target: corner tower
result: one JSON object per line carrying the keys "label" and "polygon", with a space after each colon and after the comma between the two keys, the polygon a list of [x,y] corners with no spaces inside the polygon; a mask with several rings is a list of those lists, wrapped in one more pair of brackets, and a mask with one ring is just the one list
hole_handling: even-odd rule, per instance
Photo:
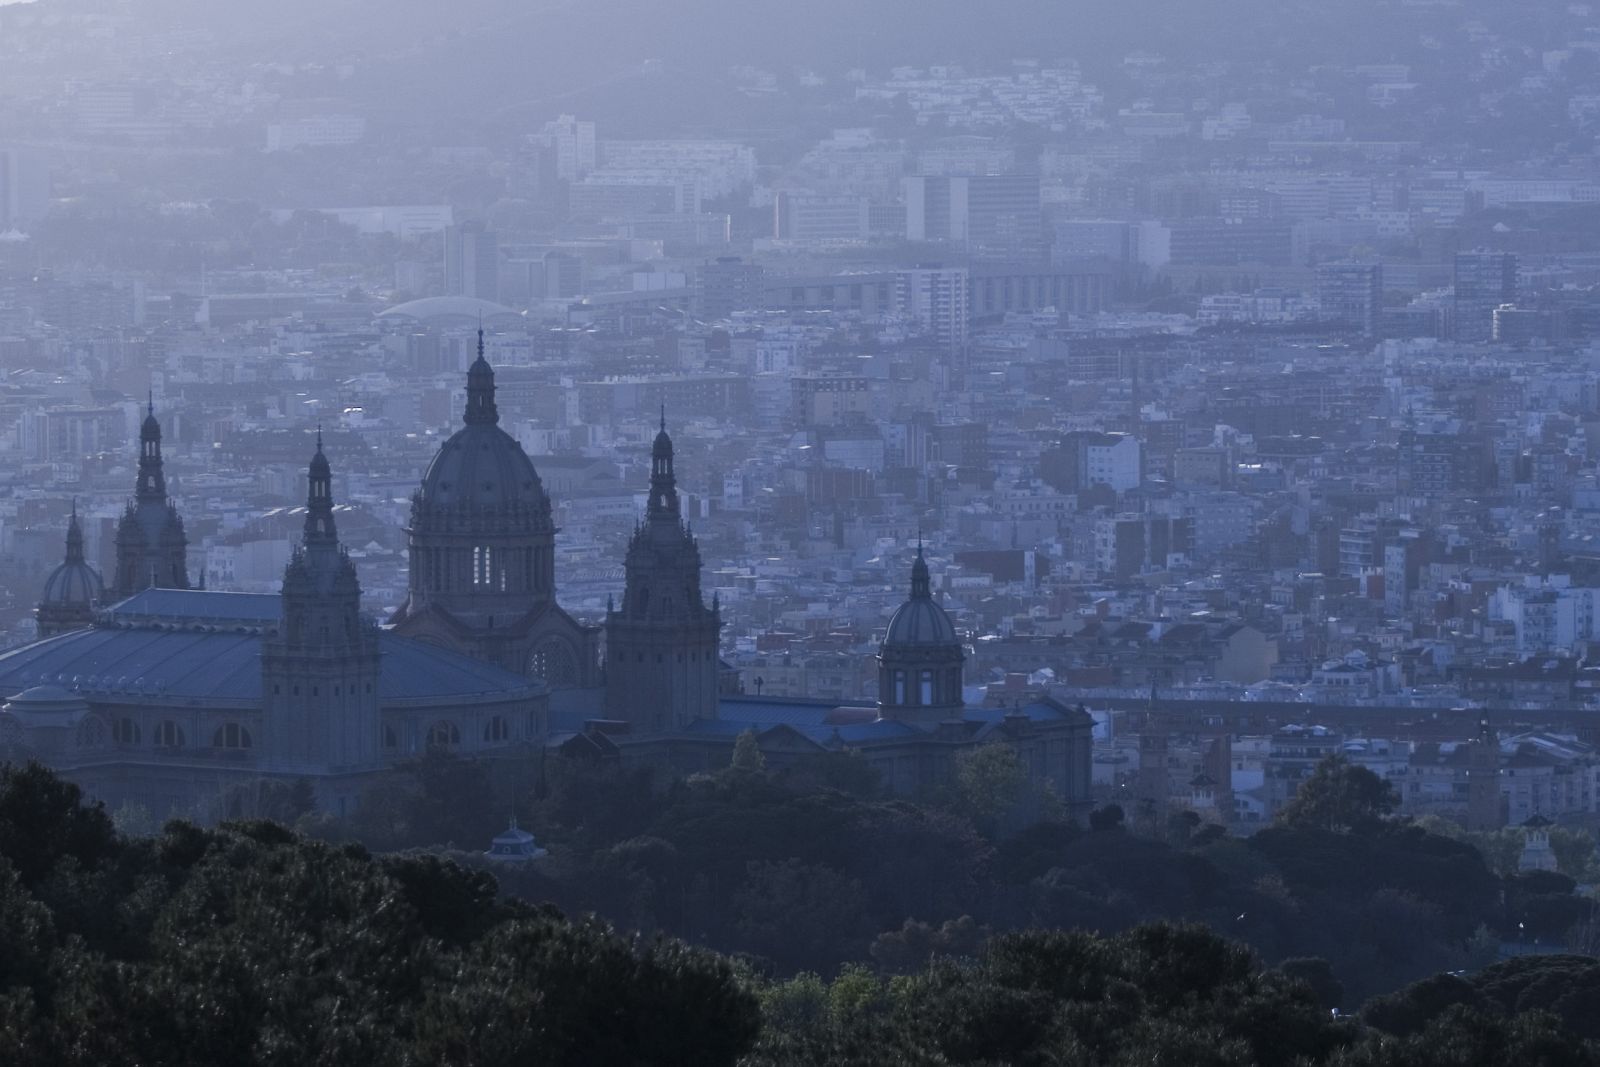
{"label": "corner tower", "polygon": [[878,656],[879,674],[879,712],[881,717],[929,725],[960,717],[965,705],[962,694],[964,655],[963,646],[947,613],[933,599],[929,572],[920,541],[911,574],[910,597],[892,616]]}
{"label": "corner tower", "polygon": [[646,519],[630,540],[625,563],[625,591],[621,607],[607,612],[606,710],[608,717],[630,721],[642,730],[655,732],[679,729],[699,719],[716,719],[718,706],[720,610],[715,598],[708,608],[701,594],[701,561],[696,541],[682,518],[675,480],[673,446],[663,421],[652,450],[652,473]]}
{"label": "corner tower", "polygon": [[557,606],[554,571],[555,537],[551,504],[536,470],[518,441],[499,426],[493,370],[484,356],[484,334],[479,329],[477,357],[469,369],[463,426],[442,445],[412,499],[407,600],[391,620],[397,634],[437,643],[516,672],[541,678],[555,688],[596,685],[598,630],[580,625]]}
{"label": "corner tower", "polygon": [[378,693],[379,647],[376,627],[360,616],[360,588],[354,565],[338,540],[333,510],[331,467],[323,453],[320,431],[316,451],[309,468],[307,511],[302,541],[286,568],[282,588],[282,613],[278,629],[263,645],[264,729],[269,767],[279,771],[358,770],[378,765],[382,753]]}
{"label": "corner tower", "polygon": [[154,414],[152,398],[141,429],[138,474],[134,498],[127,505],[115,535],[117,564],[112,597],[121,600],[149,587],[190,589],[186,567],[187,540],[182,520],[167,494],[161,446],[161,427]]}

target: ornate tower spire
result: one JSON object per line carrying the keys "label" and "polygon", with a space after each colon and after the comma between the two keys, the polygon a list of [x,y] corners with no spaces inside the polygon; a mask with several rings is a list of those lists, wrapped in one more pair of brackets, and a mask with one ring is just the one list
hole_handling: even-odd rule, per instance
{"label": "ornate tower spire", "polygon": [[919,533],[919,538],[916,558],[912,566],[910,595],[913,600],[931,600],[931,581],[929,569],[925,560],[922,541]]}
{"label": "ornate tower spire", "polygon": [[366,768],[381,762],[381,724],[376,693],[380,655],[377,631],[361,617],[361,590],[354,564],[339,544],[334,526],[331,467],[323,450],[319,428],[316,452],[310,461],[306,519],[303,539],[285,568],[281,596],[281,623],[262,644],[262,678],[265,697],[264,756],[273,768],[292,768],[318,761],[341,766]]}
{"label": "ornate tower spire", "polygon": [[153,392],[147,406],[147,415],[141,427],[141,444],[136,495],[139,500],[165,500],[167,491],[164,475],[161,447],[161,426],[153,413]]}
{"label": "ornate tower spire", "polygon": [[673,443],[666,430],[663,407],[660,429],[653,443],[651,482],[646,521],[634,531],[625,560],[625,589],[620,608],[607,610],[607,714],[650,731],[674,730],[717,715],[720,618],[716,606],[708,609],[701,594],[701,559],[690,528],[683,522],[675,483]]}
{"label": "ornate tower spire", "polygon": [[318,426],[316,451],[309,465],[307,509],[303,538],[303,544],[307,550],[336,547],[338,543],[333,510],[331,468],[323,450],[322,431]]}
{"label": "ornate tower spire", "polygon": [[468,425],[481,424],[498,424],[498,415],[495,399],[494,373],[485,357],[484,330],[479,327],[477,355],[468,372],[467,403],[464,420]]}
{"label": "ornate tower spire", "polygon": [[154,413],[153,390],[147,399],[147,411],[141,427],[136,490],[119,524],[116,537],[117,565],[113,589],[116,596],[123,599],[149,587],[188,589],[190,585],[186,567],[187,540],[181,518],[168,497],[161,446],[161,426]]}
{"label": "ornate tower spire", "polygon": [[66,540],[66,555],[65,562],[69,564],[83,564],[85,560],[85,552],[83,535],[76,511],[76,501],[74,497],[72,504]]}
{"label": "ornate tower spire", "polygon": [[673,444],[666,430],[663,404],[661,419],[661,427],[655,438],[652,451],[652,470],[648,514],[651,519],[666,518],[678,519],[679,513],[679,503],[675,482],[673,451]]}

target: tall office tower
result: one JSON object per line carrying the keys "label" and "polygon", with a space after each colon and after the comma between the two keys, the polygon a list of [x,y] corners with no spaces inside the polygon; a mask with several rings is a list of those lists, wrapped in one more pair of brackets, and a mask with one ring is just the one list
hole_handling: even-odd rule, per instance
{"label": "tall office tower", "polygon": [[50,192],[48,171],[42,159],[36,155],[12,148],[0,148],[0,233],[22,228],[42,217],[48,208]]}
{"label": "tall office tower", "polygon": [[994,254],[1017,259],[1041,259],[1045,247],[1043,217],[1039,176],[1027,174],[968,176],[916,176],[903,179],[906,208],[906,236],[909,241],[946,241],[977,254]]}
{"label": "tall office tower", "polygon": [[1455,258],[1454,312],[1455,316],[1454,335],[1457,340],[1473,342],[1492,340],[1494,310],[1502,305],[1515,303],[1518,260],[1515,254],[1474,251],[1458,253]]}
{"label": "tall office tower", "polygon": [[581,121],[570,115],[564,115],[547,123],[535,139],[554,148],[556,156],[556,176],[567,181],[578,181],[597,168],[596,127],[594,123]]}
{"label": "tall office tower", "polygon": [[692,310],[695,317],[709,321],[729,318],[734,311],[759,309],[761,303],[764,269],[761,264],[748,262],[739,257],[719,257],[715,260],[705,262],[696,270],[692,295]]}
{"label": "tall office tower", "polygon": [[969,336],[970,308],[969,273],[965,268],[921,267],[897,272],[896,308],[900,313],[922,324],[939,344],[954,354],[965,350]]}
{"label": "tall office tower", "polygon": [[1319,265],[1316,272],[1317,293],[1323,321],[1343,326],[1369,336],[1376,335],[1382,309],[1382,264],[1339,262]]}
{"label": "tall office tower", "polygon": [[446,294],[472,297],[492,301],[499,301],[499,252],[496,234],[479,221],[471,221],[447,228],[445,247]]}

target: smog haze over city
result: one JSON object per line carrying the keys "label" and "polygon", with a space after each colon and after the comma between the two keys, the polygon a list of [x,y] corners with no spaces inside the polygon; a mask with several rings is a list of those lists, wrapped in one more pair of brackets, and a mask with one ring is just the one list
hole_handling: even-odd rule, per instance
{"label": "smog haze over city", "polygon": [[1600,4],[1551,0],[872,0],[455,0],[0,0],[0,1064],[1143,1065],[1350,1067],[1600,1064]]}

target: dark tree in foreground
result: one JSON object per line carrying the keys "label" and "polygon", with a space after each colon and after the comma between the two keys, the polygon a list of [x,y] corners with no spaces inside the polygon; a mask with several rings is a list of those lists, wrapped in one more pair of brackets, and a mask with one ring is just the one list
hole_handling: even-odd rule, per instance
{"label": "dark tree in foreground", "polygon": [[599,920],[570,922],[551,909],[498,900],[495,879],[425,854],[375,858],[363,848],[307,840],[272,822],[231,823],[210,831],[175,821],[152,839],[119,840],[102,810],[83,806],[78,789],[35,766],[0,769],[0,1063],[325,1064],[375,1063],[551,1064],[625,1063],[732,1064],[752,1045],[758,1023],[755,999],[738,985],[728,962],[678,942],[624,939]]}
{"label": "dark tree in foreground", "polygon": [[[494,874],[421,852],[374,857],[362,847],[309,840],[273,822],[236,822],[211,831],[173,821],[157,836],[122,840],[74,788],[38,767],[0,769],[0,1064],[743,1064],[1061,1064],[1343,1067],[1470,1067],[1505,1064],[1599,1066],[1600,961],[1571,955],[1503,962],[1466,977],[1439,975],[1369,1004],[1359,1016],[1338,1018],[1327,1009],[1344,995],[1330,966],[1310,957],[1267,968],[1251,949],[1198,924],[1146,923],[1106,937],[1076,929],[1031,929],[994,936],[972,917],[938,923],[903,920],[862,950],[883,973],[857,962],[772,983],[751,967],[666,938],[623,938],[597,918],[569,921],[551,907],[502,899]],[[677,840],[638,834],[606,850],[605,869],[629,877],[630,891],[735,874],[736,919],[767,952],[833,962],[833,927],[867,914],[860,885],[894,887],[878,864],[911,870],[899,894],[937,911],[965,901],[919,890],[952,864],[935,847],[951,829],[908,807],[775,792],[758,772],[735,772],[676,795]],[[1370,900],[1400,902],[1453,885],[1461,907],[1473,908],[1489,876],[1472,850],[1408,827],[1364,834],[1264,830],[1261,851],[1288,880],[1335,870],[1351,884],[1383,883]],[[1175,899],[1220,891],[1193,856],[1174,879],[1169,846],[1122,832],[1051,832],[1026,838],[1002,863],[1025,876],[1052,850],[1082,851],[1096,877],[1121,868],[1127,885],[1155,882]],[[1053,867],[1043,879],[1115,916],[1122,907],[1071,872]],[[737,871],[730,844],[759,829],[767,853],[754,871]],[[606,817],[631,824],[632,800]]]}
{"label": "dark tree in foreground", "polygon": [[1392,815],[1398,806],[1398,798],[1392,786],[1372,771],[1350,763],[1344,756],[1334,755],[1321,761],[1279,814],[1279,821],[1285,826],[1343,832],[1372,825]]}

